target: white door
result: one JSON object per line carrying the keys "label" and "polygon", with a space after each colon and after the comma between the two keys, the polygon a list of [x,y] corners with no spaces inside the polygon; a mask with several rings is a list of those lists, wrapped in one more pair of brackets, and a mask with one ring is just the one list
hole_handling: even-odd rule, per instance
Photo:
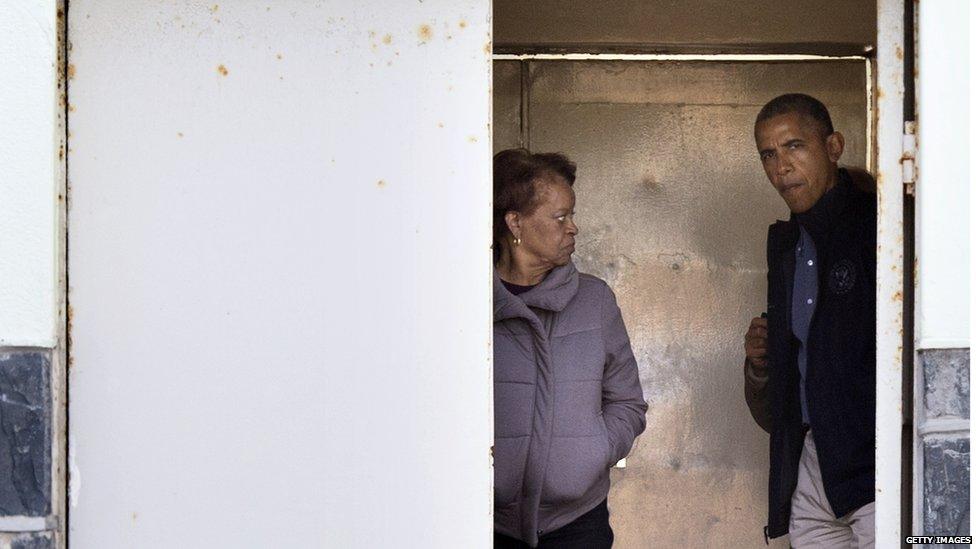
{"label": "white door", "polygon": [[69,299],[73,310],[70,385],[70,542],[73,547],[488,547],[491,539],[490,144],[490,3],[486,0],[428,0],[414,3],[335,1],[140,2],[75,0],[70,5]]}

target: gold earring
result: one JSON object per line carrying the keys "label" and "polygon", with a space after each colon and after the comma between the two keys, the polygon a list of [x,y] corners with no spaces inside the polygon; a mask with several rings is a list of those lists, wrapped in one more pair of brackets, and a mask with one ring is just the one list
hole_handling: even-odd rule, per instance
{"label": "gold earring", "polygon": [[514,242],[515,246],[519,246],[521,243],[521,239],[520,237],[516,237],[515,239],[514,237]]}

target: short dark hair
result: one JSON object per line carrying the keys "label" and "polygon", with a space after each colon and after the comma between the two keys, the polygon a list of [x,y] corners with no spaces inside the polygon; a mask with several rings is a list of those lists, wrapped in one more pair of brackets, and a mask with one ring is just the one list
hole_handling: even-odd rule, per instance
{"label": "short dark hair", "polygon": [[537,182],[547,177],[556,176],[565,180],[572,187],[576,178],[576,165],[561,153],[533,153],[523,148],[499,151],[493,158],[493,226],[494,254],[497,262],[500,251],[500,242],[508,234],[508,228],[504,218],[507,212],[514,211],[528,215],[532,213],[538,205],[539,201]]}
{"label": "short dark hair", "polygon": [[807,117],[816,123],[824,138],[835,132],[828,110],[822,102],[811,96],[800,93],[791,93],[778,96],[764,105],[757,116],[755,126],[764,121],[783,114],[796,113]]}

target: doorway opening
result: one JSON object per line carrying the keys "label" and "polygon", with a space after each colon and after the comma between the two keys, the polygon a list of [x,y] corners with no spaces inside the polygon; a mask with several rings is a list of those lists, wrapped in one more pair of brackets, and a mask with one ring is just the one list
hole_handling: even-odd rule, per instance
{"label": "doorway opening", "polygon": [[[795,42],[784,41],[782,31],[742,23],[742,35],[734,36],[714,18],[688,19],[684,13],[647,14],[646,6],[609,14],[597,7],[558,10],[551,1],[530,9],[513,2],[495,2],[493,129],[495,151],[520,147],[536,152],[561,152],[577,163],[576,222],[580,229],[574,260],[580,271],[602,277],[616,293],[632,343],[648,408],[646,432],[638,439],[624,466],[613,469],[610,499],[612,523],[620,547],[645,547],[649,539],[660,545],[753,546],[762,543],[767,504],[768,436],[753,422],[742,396],[742,333],[766,305],[766,231],[769,224],[789,216],[788,209],[765,177],[755,147],[752,124],[763,103],[783,93],[802,92],[818,98],[828,107],[835,127],[847,139],[840,165],[875,172],[875,2],[859,2],[838,7],[856,15],[847,28],[812,30],[826,23],[810,12],[806,30],[794,29]],[[773,21],[773,7],[751,2],[722,15],[743,23],[749,17]],[[678,19],[682,23],[666,30],[660,20]],[[785,537],[772,543],[787,548]]]}

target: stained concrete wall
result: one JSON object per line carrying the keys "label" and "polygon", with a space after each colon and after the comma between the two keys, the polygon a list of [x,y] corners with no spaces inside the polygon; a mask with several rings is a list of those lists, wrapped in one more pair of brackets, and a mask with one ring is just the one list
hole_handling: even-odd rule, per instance
{"label": "stained concrete wall", "polygon": [[605,2],[579,2],[568,0],[540,0],[529,2],[518,0],[495,0],[495,52],[570,49],[574,51],[628,51],[753,52],[862,53],[875,43],[875,0],[803,0],[786,3],[773,0],[702,0],[691,2],[667,0],[617,0]]}
{"label": "stained concrete wall", "polygon": [[[820,97],[830,108],[836,128],[848,138],[842,162],[860,167],[865,165],[866,89],[864,62],[740,63],[600,61],[528,61],[528,145],[535,151],[562,151],[578,163],[577,220],[581,230],[574,259],[581,270],[605,278],[617,294],[639,364],[642,385],[649,402],[648,425],[627,460],[626,468],[613,470],[610,505],[619,548],[670,547],[761,547],[766,513],[767,435],[754,424],[742,397],[742,337],[750,318],[763,311],[765,300],[765,238],[767,225],[789,213],[764,176],[756,153],[752,130],[755,116],[764,101],[786,91],[801,91]],[[513,88],[519,62],[496,61],[496,92],[513,101],[520,96]],[[495,111],[496,150],[515,144],[511,104]]]}

